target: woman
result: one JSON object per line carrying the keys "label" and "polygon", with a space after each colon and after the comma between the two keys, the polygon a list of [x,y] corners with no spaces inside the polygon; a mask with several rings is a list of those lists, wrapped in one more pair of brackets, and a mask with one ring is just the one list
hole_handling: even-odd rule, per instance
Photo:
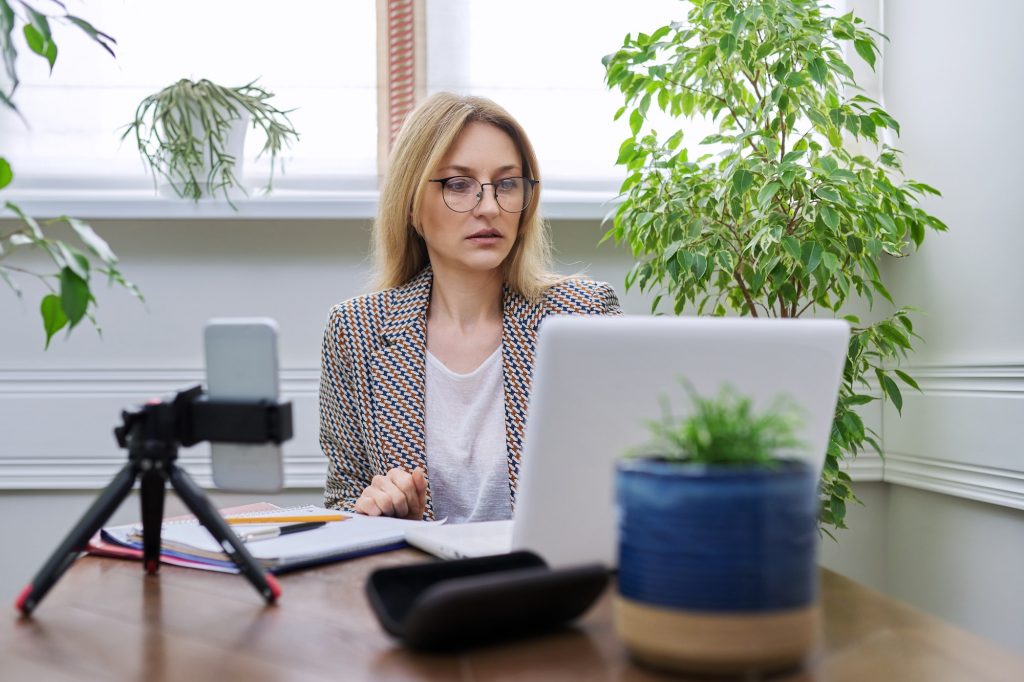
{"label": "woman", "polygon": [[382,190],[373,243],[378,292],[345,301],[332,309],[324,335],[321,383],[321,444],[329,463],[324,505],[365,514],[411,518],[448,518],[451,522],[509,519],[514,504],[538,324],[550,314],[621,314],[615,294],[609,285],[579,278],[563,278],[549,273],[550,249],[544,225],[538,213],[539,175],[536,157],[524,130],[507,112],[488,99],[440,93],[427,98],[407,119],[396,141]]}

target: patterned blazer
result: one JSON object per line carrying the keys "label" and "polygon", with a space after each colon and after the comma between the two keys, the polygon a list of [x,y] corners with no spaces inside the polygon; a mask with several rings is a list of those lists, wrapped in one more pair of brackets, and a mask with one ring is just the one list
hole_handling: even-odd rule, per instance
{"label": "patterned blazer", "polygon": [[[320,387],[320,443],[328,461],[325,507],[353,511],[356,500],[374,476],[397,466],[411,472],[417,466],[427,470],[425,459],[425,381],[426,315],[432,289],[432,272],[429,267],[403,286],[350,299],[332,308],[324,335]],[[538,326],[545,317],[554,314],[622,314],[617,298],[609,284],[574,277],[549,288],[541,302],[534,305],[506,287],[503,296],[502,350],[507,454],[511,501],[514,506]],[[434,518],[428,489],[426,518]]]}

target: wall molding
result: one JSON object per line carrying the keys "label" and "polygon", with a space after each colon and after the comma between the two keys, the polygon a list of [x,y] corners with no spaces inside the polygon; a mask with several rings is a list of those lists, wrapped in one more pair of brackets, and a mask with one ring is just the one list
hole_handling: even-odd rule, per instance
{"label": "wall molding", "polygon": [[[120,420],[120,410],[130,408],[153,396],[166,397],[204,381],[203,368],[181,368],[78,368],[0,369],[0,414],[17,414],[15,406],[39,404],[28,409],[30,418],[38,413],[38,423],[61,419],[60,429],[65,432],[68,446],[45,444],[49,434],[36,438],[37,431],[20,423],[4,428],[0,437],[0,490],[96,490],[105,486],[126,461],[128,451],[118,449],[111,432]],[[293,402],[297,438],[284,445],[285,489],[323,488],[326,474],[326,462],[318,444],[316,405],[319,377],[319,367],[293,367],[281,369],[281,397]],[[201,445],[181,450],[178,461],[203,488],[212,487],[208,446]]]}
{"label": "wall molding", "polygon": [[[99,456],[88,458],[59,458],[55,457],[7,458],[0,459],[0,490],[97,490],[106,486],[117,472],[125,465],[128,451],[123,451],[123,456]],[[311,454],[289,454],[285,459],[285,490],[316,488],[322,489],[325,483],[326,461],[321,453]],[[178,462],[202,488],[213,488],[209,456],[179,456]]]}
{"label": "wall molding", "polygon": [[860,454],[852,461],[843,461],[841,466],[851,477],[856,482],[880,482],[884,480],[884,460],[876,453],[872,450],[870,453],[864,452]]}
{"label": "wall molding", "polygon": [[905,366],[901,368],[915,378],[926,393],[936,394],[940,392],[965,395],[978,394],[1011,395],[1024,396],[1024,362],[995,364],[960,364]]}
{"label": "wall molding", "polygon": [[1005,363],[922,365],[903,368],[921,385],[922,394],[907,388],[903,390],[904,404],[902,417],[890,404],[884,408],[882,418],[882,440],[885,456],[882,480],[889,483],[1017,509],[1024,509],[1024,457],[1021,449],[1024,433],[1024,362]]}
{"label": "wall molding", "polygon": [[[1024,442],[1018,435],[1024,424],[1024,363],[959,364],[906,367],[924,389],[922,394],[906,389],[904,415],[900,417],[889,404],[881,414],[881,436],[886,458],[863,452],[856,460],[843,464],[855,482],[884,482],[1024,510],[1024,457],[1008,450]],[[126,407],[155,395],[166,395],[204,380],[201,367],[177,368],[76,368],[0,369],[0,415],[8,412],[3,408],[34,399],[41,405],[60,405],[59,413],[67,416],[98,402],[109,419],[101,434],[106,440],[119,415],[116,406]],[[0,490],[89,490],[103,487],[124,463],[124,452],[102,440],[67,457],[37,450],[27,437],[12,440],[6,427],[0,441]],[[285,478],[287,489],[323,487],[326,466],[316,439],[316,400],[319,376],[318,367],[286,367],[282,369],[282,395],[296,404],[297,440],[286,445]],[[202,487],[211,487],[209,457],[201,446],[182,453],[180,461]],[[987,423],[971,414],[980,405],[987,415],[992,405],[1000,406],[999,419]],[[936,405],[965,420],[940,418]],[[955,437],[964,442],[945,445]]]}
{"label": "wall molding", "polygon": [[935,459],[895,454],[890,454],[885,458],[884,481],[888,483],[926,490],[972,500],[1024,510],[1024,472],[941,461]]}

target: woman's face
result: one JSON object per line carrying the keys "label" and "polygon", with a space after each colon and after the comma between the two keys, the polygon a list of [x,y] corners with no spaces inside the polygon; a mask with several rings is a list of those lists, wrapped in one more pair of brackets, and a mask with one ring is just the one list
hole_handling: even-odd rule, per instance
{"label": "woman's face", "polygon": [[[506,212],[497,205],[493,185],[485,185],[480,203],[467,212],[456,212],[445,204],[442,183],[430,182],[427,187],[421,210],[419,225],[433,267],[474,272],[486,272],[500,268],[516,240],[521,213]],[[475,121],[464,128],[432,174],[430,178],[469,177],[481,183],[496,183],[502,179],[523,176],[521,155],[510,136],[495,126]],[[450,190],[464,190],[470,184],[453,181]],[[475,200],[475,192],[471,192],[470,203]]]}

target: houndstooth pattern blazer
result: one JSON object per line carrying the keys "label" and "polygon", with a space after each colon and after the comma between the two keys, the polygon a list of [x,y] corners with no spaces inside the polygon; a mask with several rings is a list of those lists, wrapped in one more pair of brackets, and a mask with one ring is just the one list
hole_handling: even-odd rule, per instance
{"label": "houndstooth pattern blazer", "polygon": [[[426,315],[432,289],[432,272],[429,267],[403,286],[350,299],[333,307],[324,333],[320,385],[320,443],[328,461],[325,507],[353,511],[356,500],[374,476],[398,466],[410,472],[417,467],[427,470],[425,459],[425,383]],[[506,287],[503,297],[502,351],[509,492],[514,508],[538,326],[546,316],[565,314],[622,314],[614,290],[606,283],[573,277],[550,288],[536,305]],[[425,518],[434,518],[429,487]]]}

